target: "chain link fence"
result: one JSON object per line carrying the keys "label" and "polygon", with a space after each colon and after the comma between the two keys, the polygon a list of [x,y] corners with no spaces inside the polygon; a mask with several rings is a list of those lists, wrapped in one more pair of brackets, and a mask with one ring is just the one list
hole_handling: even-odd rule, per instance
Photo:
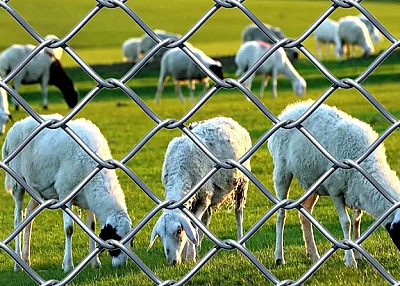
{"label": "chain link fence", "polygon": [[[178,40],[161,40],[154,32],[124,1],[112,0],[98,0],[88,14],[77,23],[75,27],[60,40],[42,38],[9,4],[7,0],[1,0],[0,6],[10,14],[39,44],[19,65],[0,81],[0,87],[5,89],[27,112],[41,124],[12,154],[0,162],[0,167],[13,176],[40,205],[21,225],[0,242],[0,248],[6,252],[18,263],[35,282],[41,285],[65,285],[81,272],[94,256],[105,249],[119,248],[157,285],[181,285],[190,280],[212,256],[222,249],[228,250],[237,249],[265,276],[266,280],[276,285],[301,285],[334,253],[339,249],[357,249],[367,260],[389,283],[399,285],[397,280],[393,277],[360,245],[400,203],[394,202],[393,206],[377,219],[363,235],[355,241],[338,241],[309,213],[301,205],[308,195],[320,185],[316,185],[296,201],[290,200],[278,201],[272,193],[250,172],[241,165],[279,128],[299,128],[305,116],[293,122],[281,121],[252,93],[242,84],[266,59],[279,48],[297,48],[331,83],[330,87],[322,94],[309,111],[312,112],[330,96],[336,89],[356,89],[392,124],[366,152],[371,152],[399,126],[399,122],[362,86],[362,82],[400,45],[400,41],[390,34],[359,1],[349,0],[333,0],[328,9],[307,29],[296,39],[279,39],[269,30],[262,23],[241,1],[229,0],[218,0],[210,1],[210,9]],[[105,242],[98,238],[92,231],[66,204],[70,200],[80,191],[84,184],[74,188],[70,196],[61,201],[55,200],[43,200],[6,164],[44,128],[62,128],[95,159],[99,167],[83,180],[88,182],[99,171],[104,168],[119,168],[157,204],[132,230],[129,234],[120,241],[112,240]],[[215,163],[215,167],[186,197],[179,201],[162,201],[125,165],[156,133],[164,128],[169,129],[180,129],[193,140]],[[275,205],[267,212],[238,240],[220,240],[201,224],[183,205],[188,197],[196,192],[208,178],[221,168],[239,168],[267,198]],[[110,89],[120,89],[134,101],[157,125],[120,160],[112,160],[104,161],[94,155],[66,125],[93,97],[105,88]],[[198,141],[185,124],[205,103],[221,89],[236,89],[243,93],[274,123],[273,127],[264,134],[240,160],[221,161],[210,153],[206,147]],[[124,246],[151,218],[164,208],[179,208],[197,224],[215,245],[191,270],[178,281],[163,281],[131,250]],[[25,65],[39,52],[46,47],[55,48],[62,47],[90,77],[97,82],[97,86],[88,92],[73,110],[61,120],[44,121],[17,92],[12,89],[8,84]],[[239,9],[267,35],[276,42],[260,59],[257,63],[237,79],[228,78],[221,80],[197,59],[185,42],[213,15],[220,9]],[[83,260],[61,281],[44,279],[24,262],[8,245],[22,231],[24,227],[46,208],[51,209],[62,209],[87,233],[98,243],[98,247]],[[180,47],[215,83],[180,120],[169,119],[165,121],[158,117],[126,83],[163,47],[170,48]],[[307,217],[311,222],[333,245],[323,256],[296,281],[280,280],[247,249],[243,245],[257,230],[281,208],[288,209],[296,209]],[[341,79],[336,77],[320,62],[302,44],[323,21],[337,9],[354,8],[366,16],[391,43],[356,79],[347,78]],[[121,9],[154,40],[158,43],[120,79],[112,78],[103,79],[67,44],[101,9]],[[361,168],[358,161],[339,161],[331,157],[325,149],[319,148],[331,161],[334,168],[354,168],[360,171],[380,192],[385,193],[384,189],[375,183],[372,177]]]}

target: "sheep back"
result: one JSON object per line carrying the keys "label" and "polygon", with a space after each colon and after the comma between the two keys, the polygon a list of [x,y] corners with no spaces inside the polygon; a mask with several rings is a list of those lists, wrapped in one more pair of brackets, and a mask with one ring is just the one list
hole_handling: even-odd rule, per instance
{"label": "sheep back", "polygon": [[[162,170],[162,182],[165,188],[165,194],[167,199],[174,199],[178,198],[192,187],[216,165],[187,135],[174,138],[168,145]],[[206,120],[195,126],[192,131],[207,148],[220,160],[231,159],[238,160],[251,146],[251,139],[249,133],[235,121],[230,118],[218,117],[212,119]],[[208,196],[210,191],[214,190],[212,197],[211,205],[218,209],[222,204],[231,202],[235,199],[234,195],[234,191],[237,186],[242,183],[245,177],[237,168],[232,169],[220,169],[202,188],[187,204],[188,208],[195,200],[202,201],[203,197]],[[251,170],[250,159],[243,164],[247,169]],[[240,198],[242,207],[244,206],[245,200],[245,196]]]}
{"label": "sheep back", "polygon": [[[350,159],[354,160],[359,158],[378,137],[377,133],[367,124],[333,107],[323,104],[308,117],[301,125],[313,135],[323,147],[338,160]],[[275,167],[278,171],[277,176],[283,176],[288,173],[296,177],[303,188],[307,189],[324,173],[334,165],[298,130],[294,129],[287,130],[281,129],[272,135],[268,141],[268,148],[272,156]],[[381,199],[376,200],[376,206],[371,206],[371,198],[377,197],[381,198],[380,193],[355,169],[348,170],[338,169],[327,179],[316,192],[321,195],[337,195],[342,193],[348,206],[364,210],[374,216],[381,214],[385,208],[389,206],[389,201],[387,204],[381,203]],[[395,172],[391,170],[387,162],[384,145],[380,144],[360,165],[364,168],[395,197],[399,197],[395,190],[400,190],[399,183]],[[279,116],[279,120],[297,120],[312,105],[312,100],[289,105]]]}
{"label": "sheep back", "polygon": [[[45,129],[39,132],[9,163],[9,167],[16,171],[21,177],[45,199],[63,198],[91,172],[95,169],[98,164],[63,130],[59,129]],[[91,209],[102,221],[106,221],[104,215],[115,209],[126,212],[125,198],[114,169],[103,169],[78,193],[73,202],[83,209]],[[101,158],[105,160],[112,159],[107,141],[101,133],[98,127],[88,120],[82,118],[68,122],[67,126],[73,130],[89,148]],[[2,150],[3,159],[7,156],[39,125],[31,116],[16,122],[8,132]],[[7,173],[5,181],[6,190],[10,191],[17,182]],[[62,116],[58,114],[51,115],[41,115],[44,120],[56,119],[61,120]]]}

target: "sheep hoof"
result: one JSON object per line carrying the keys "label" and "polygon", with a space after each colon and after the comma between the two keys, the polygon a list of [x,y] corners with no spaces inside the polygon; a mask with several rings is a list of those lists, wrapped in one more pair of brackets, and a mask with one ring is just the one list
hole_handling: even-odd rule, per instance
{"label": "sheep hoof", "polygon": [[19,105],[15,105],[15,110],[18,111],[19,109]]}
{"label": "sheep hoof", "polygon": [[275,263],[277,266],[282,265],[286,264],[284,263],[286,262],[282,259],[276,259]]}
{"label": "sheep hoof", "polygon": [[18,272],[22,270],[21,266],[18,264],[14,264],[14,272]]}
{"label": "sheep hoof", "polygon": [[44,104],[43,109],[48,110],[48,106],[46,104],[45,106]]}

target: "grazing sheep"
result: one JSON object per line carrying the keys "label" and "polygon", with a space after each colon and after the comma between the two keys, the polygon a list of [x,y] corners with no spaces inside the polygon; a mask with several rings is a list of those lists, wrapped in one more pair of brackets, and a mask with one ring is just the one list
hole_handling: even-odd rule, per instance
{"label": "grazing sheep", "polygon": [[[0,88],[0,135],[5,133],[6,127],[6,125],[9,119],[12,119],[11,115],[9,111],[9,107],[7,93],[4,89]],[[0,79],[1,81],[1,76]]]}
{"label": "grazing sheep", "polygon": [[[170,76],[174,79],[175,85],[175,90],[180,99],[181,102],[184,102],[184,99],[181,88],[181,83],[189,82],[190,96],[190,102],[194,99],[195,82],[199,81],[204,84],[204,88],[203,92],[205,93],[209,86],[209,78],[195,63],[186,53],[179,48],[175,48],[167,51],[162,57],[160,65],[160,72],[157,91],[156,90],[155,102],[159,104],[165,84]],[[196,57],[218,77],[223,80],[223,65],[218,61],[216,61],[209,57],[202,51],[190,45],[189,47]]]}
{"label": "grazing sheep", "polygon": [[[168,145],[162,170],[162,180],[165,191],[166,200],[179,200],[205,176],[216,164],[187,136],[175,137]],[[213,206],[217,211],[224,204],[235,204],[235,209],[238,239],[243,236],[242,224],[243,218],[243,211],[246,201],[248,185],[248,178],[236,168],[232,169],[221,169],[210,178],[184,205],[207,226],[210,224]],[[163,243],[166,257],[170,265],[179,265],[183,259],[195,261],[202,238],[204,234],[193,227],[190,220],[179,208],[171,210],[164,210],[153,229],[150,240],[149,248],[151,248],[155,240],[159,235]],[[202,143],[220,160],[232,159],[239,160],[251,146],[251,139],[249,133],[235,121],[231,118],[217,117],[190,126],[191,130]],[[243,165],[250,171],[250,158]]]}
{"label": "grazing sheep", "polygon": [[139,56],[140,52],[140,47],[141,39],[139,38],[130,38],[123,42],[122,46],[123,60],[125,61],[132,62],[132,63],[136,62]]}
{"label": "grazing sheep", "polygon": [[329,53],[329,48],[332,43],[335,47],[335,54],[337,58],[341,57],[342,50],[342,46],[338,30],[339,30],[339,26],[338,22],[331,19],[327,18],[315,29],[313,34],[315,38],[317,45],[317,53],[318,59],[322,59],[321,47],[322,43],[326,45],[326,57]]}
{"label": "grazing sheep", "polygon": [[[68,106],[72,108],[76,106],[78,101],[78,94],[74,87],[73,83],[62,67],[60,62],[55,56],[54,52],[50,52],[47,48],[38,53],[13,79],[13,86],[16,92],[21,84],[31,84],[40,83],[42,92],[43,99],[42,104],[44,109],[48,109],[47,89],[47,85],[54,85],[60,89]],[[27,56],[31,53],[35,46],[31,45],[12,45],[0,54],[0,76],[4,77],[9,73]],[[13,99],[16,110],[20,109],[18,103]]]}
{"label": "grazing sheep", "polygon": [[[277,198],[283,200],[288,198],[289,187],[293,178],[297,179],[302,188],[308,189],[333,165],[298,129],[281,129],[274,133],[268,141],[268,147],[273,159],[274,166],[273,177]],[[339,216],[339,220],[346,240],[351,240],[350,230],[351,223],[345,206],[357,210],[353,216],[355,230],[359,232],[359,225],[361,217],[361,211],[365,211],[374,217],[378,217],[393,205],[386,199],[362,174],[353,168],[349,170],[338,169],[329,176],[316,191],[302,205],[311,213],[319,195],[329,195],[332,199]],[[333,156],[339,160],[356,160],[377,140],[378,134],[367,124],[333,107],[323,104],[301,124]],[[382,186],[388,191],[395,200],[400,200],[400,182],[396,174],[387,163],[384,146],[382,144],[369,155],[360,165]],[[275,258],[276,264],[284,264],[283,249],[283,232],[285,220],[285,210],[281,209],[277,212],[276,231],[276,241]],[[319,255],[315,245],[311,223],[304,216],[300,215],[304,238],[308,255],[317,260]],[[381,223],[388,231],[394,243],[400,249],[399,227],[400,219],[400,210],[397,210]],[[311,105],[313,101],[305,101],[288,106],[279,117],[280,120],[297,120]],[[357,264],[352,250],[345,250],[345,264],[349,267],[356,267]]]}
{"label": "grazing sheep", "polygon": [[[243,43],[250,41],[263,41],[272,44],[274,43],[265,33],[254,24],[248,24],[242,31],[241,38]],[[268,24],[263,23],[277,38],[282,39],[286,38],[286,37],[282,30],[278,27],[274,27]],[[289,58],[292,62],[298,59],[299,55],[297,49],[295,48],[291,48],[289,49],[285,49],[286,52]]]}
{"label": "grazing sheep", "polygon": [[[152,49],[156,44],[156,43],[148,34],[144,34],[141,38],[140,47],[140,53],[139,57],[141,57],[146,53]],[[162,30],[156,29],[154,31],[160,39],[164,40],[170,38],[176,40],[178,40],[181,36],[180,34],[176,34],[171,32],[169,32]],[[153,62],[154,60],[158,62],[162,58],[163,54],[168,50],[166,48],[162,48],[151,58],[149,62]]]}
{"label": "grazing sheep", "polygon": [[358,17],[354,16],[345,16],[347,17],[340,18],[338,22],[339,24],[339,36],[342,42],[344,53],[350,56],[354,56],[354,46],[360,46],[363,50],[363,56],[367,56],[371,55],[374,51],[374,47],[369,33],[367,27]]}
{"label": "grazing sheep", "polygon": [[[267,85],[269,76],[272,76],[273,93],[273,97],[277,98],[277,77],[282,74],[292,82],[293,89],[296,95],[300,96],[304,95],[306,88],[306,82],[298,73],[290,62],[282,48],[279,48],[268,58],[264,62],[256,72],[258,74],[262,74],[263,77],[259,94],[259,98],[262,98],[265,88]],[[241,45],[235,57],[235,62],[237,66],[236,77],[242,74],[246,71],[260,59],[271,46],[271,45],[261,41],[250,41]],[[245,83],[246,87],[250,90],[255,76],[254,72]]]}
{"label": "grazing sheep", "polygon": [[[44,199],[63,199],[91,172],[96,168],[97,164],[63,129],[44,129],[27,144],[8,164],[16,173]],[[88,216],[91,228],[94,229],[94,215],[98,216],[101,227],[100,237],[104,240],[112,239],[119,240],[131,230],[131,220],[128,214],[123,191],[119,183],[115,170],[103,169],[92,178],[83,188],[74,199],[66,204],[70,209],[73,203],[80,208],[90,210]],[[96,125],[85,119],[76,119],[67,124],[91,150],[104,160],[112,158],[107,142]],[[3,160],[39,125],[33,118],[29,117],[15,123],[7,135],[2,150],[2,156]],[[5,179],[5,190],[12,194],[15,201],[14,224],[15,229],[21,222],[22,218],[23,197],[25,193],[24,189],[8,172]],[[73,219],[63,212],[65,238],[65,252],[62,267],[67,272],[73,268],[72,249]],[[113,266],[118,266],[126,264],[127,260],[126,254],[120,250],[110,251]],[[24,250],[22,259],[29,264],[29,244],[31,225],[25,230]],[[58,114],[42,115],[42,119],[49,120],[54,119],[61,120],[62,116]],[[15,252],[21,256],[20,234],[15,239]],[[33,212],[38,203],[32,199],[27,208],[27,215]],[[100,261],[96,258],[92,262],[92,266],[100,266]],[[94,242],[90,242],[90,250],[95,247]],[[18,270],[19,266],[16,262],[13,269]]]}
{"label": "grazing sheep", "polygon": [[372,24],[372,22],[367,19],[364,14],[359,14],[357,17],[365,24],[374,43],[377,44],[380,42],[381,38],[381,36],[378,29]]}

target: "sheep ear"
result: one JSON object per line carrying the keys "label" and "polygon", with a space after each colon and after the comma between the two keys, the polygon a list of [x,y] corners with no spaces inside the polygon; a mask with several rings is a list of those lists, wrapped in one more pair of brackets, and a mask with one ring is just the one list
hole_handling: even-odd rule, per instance
{"label": "sheep ear", "polygon": [[180,218],[180,222],[182,226],[184,231],[185,231],[188,238],[193,244],[197,246],[198,245],[198,241],[197,236],[198,238],[197,231],[191,224],[186,217],[182,216]]}
{"label": "sheep ear", "polygon": [[154,243],[157,238],[158,237],[159,237],[158,231],[157,227],[158,229],[158,224],[156,224],[153,229],[152,232],[149,245],[148,247],[148,251],[152,247]]}

